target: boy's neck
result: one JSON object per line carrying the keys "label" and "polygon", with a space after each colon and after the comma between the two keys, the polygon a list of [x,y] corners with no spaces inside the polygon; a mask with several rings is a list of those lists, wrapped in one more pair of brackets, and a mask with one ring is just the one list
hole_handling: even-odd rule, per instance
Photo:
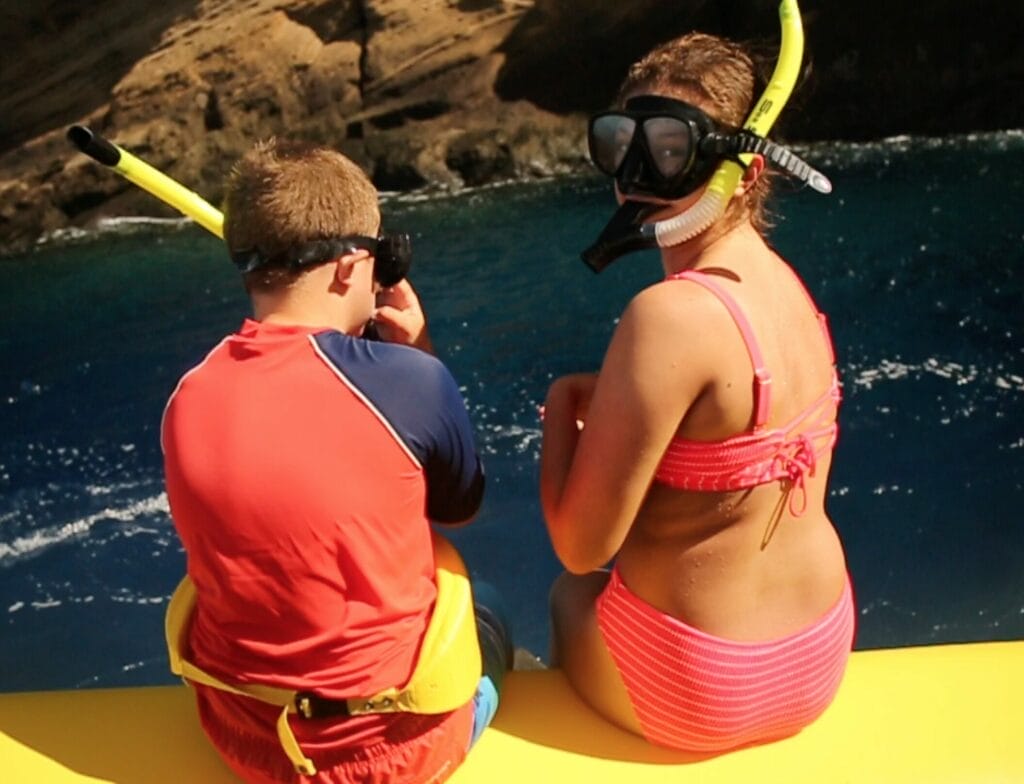
{"label": "boy's neck", "polygon": [[315,286],[307,285],[313,281],[299,281],[288,288],[273,292],[253,293],[251,299],[254,320],[270,324],[321,327],[332,328],[347,334],[360,335],[365,327],[365,321],[358,319],[344,297]]}

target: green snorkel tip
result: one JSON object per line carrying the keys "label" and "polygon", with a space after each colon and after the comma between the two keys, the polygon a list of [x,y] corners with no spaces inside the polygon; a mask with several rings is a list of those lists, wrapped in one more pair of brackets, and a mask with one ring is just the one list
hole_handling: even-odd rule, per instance
{"label": "green snorkel tip", "polygon": [[121,157],[120,150],[114,145],[103,137],[96,134],[89,128],[83,125],[72,125],[67,132],[67,138],[75,147],[98,162],[106,166],[113,167],[119,164]]}

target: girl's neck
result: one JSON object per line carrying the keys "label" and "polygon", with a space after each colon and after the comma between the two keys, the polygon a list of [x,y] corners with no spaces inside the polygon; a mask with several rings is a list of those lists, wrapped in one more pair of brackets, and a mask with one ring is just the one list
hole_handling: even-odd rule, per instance
{"label": "girl's neck", "polygon": [[755,242],[763,245],[763,239],[750,223],[746,221],[738,225],[724,226],[720,223],[712,226],[707,230],[687,241],[661,250],[662,263],[666,276],[689,270],[697,270],[708,267],[715,267],[730,266],[740,263],[750,254],[733,252],[738,246]]}

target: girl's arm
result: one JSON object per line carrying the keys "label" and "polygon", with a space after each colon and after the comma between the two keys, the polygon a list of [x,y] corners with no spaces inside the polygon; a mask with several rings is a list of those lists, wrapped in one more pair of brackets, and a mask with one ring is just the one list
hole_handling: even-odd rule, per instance
{"label": "girl's arm", "polygon": [[[556,553],[569,572],[583,573],[605,565],[621,547],[645,497],[661,457],[688,409],[711,379],[712,360],[702,330],[708,298],[694,285],[658,284],[640,293],[628,306],[612,338],[599,377],[569,376],[555,380],[546,399],[541,459],[541,500],[549,535]],[[585,424],[581,432],[575,423],[582,412]]]}

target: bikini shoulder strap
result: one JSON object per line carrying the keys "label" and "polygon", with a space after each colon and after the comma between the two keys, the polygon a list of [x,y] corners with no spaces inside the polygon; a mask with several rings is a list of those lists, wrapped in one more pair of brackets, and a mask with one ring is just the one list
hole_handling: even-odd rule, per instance
{"label": "bikini shoulder strap", "polygon": [[668,276],[666,280],[688,280],[700,285],[709,291],[725,305],[741,333],[751,361],[754,375],[753,385],[754,405],[754,430],[761,429],[767,422],[770,410],[770,395],[771,375],[765,365],[764,359],[750,323],[737,302],[728,292],[709,275],[692,270],[685,270]]}

